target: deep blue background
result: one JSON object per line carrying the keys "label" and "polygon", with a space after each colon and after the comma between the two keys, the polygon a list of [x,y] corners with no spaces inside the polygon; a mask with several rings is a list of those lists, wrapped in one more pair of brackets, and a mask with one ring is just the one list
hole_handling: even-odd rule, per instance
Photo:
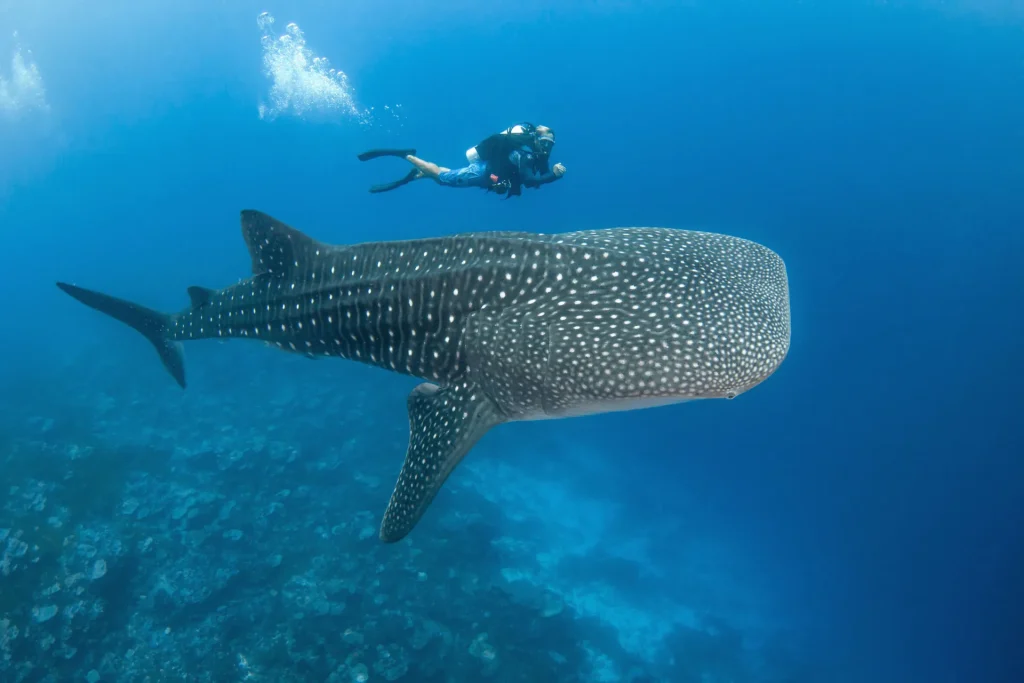
{"label": "deep blue background", "polygon": [[[3,308],[1,381],[25,379],[84,339],[106,334],[114,344],[128,338],[60,295],[52,281],[64,278],[174,311],[184,303],[187,285],[223,286],[245,275],[248,261],[236,224],[239,208],[259,208],[328,242],[389,239],[475,229],[561,230],[634,224],[706,228],[758,240],[781,253],[790,271],[793,312],[793,349],[777,375],[741,399],[523,427],[590,441],[621,471],[621,497],[640,529],[666,517],[685,517],[695,532],[744,544],[765,587],[801,624],[838,681],[1024,681],[1022,407],[1024,332],[1024,11],[996,3],[771,2],[603,2],[520,3],[282,2],[272,7],[246,2],[0,4],[0,32],[18,29],[43,73],[52,110],[48,122],[0,123],[0,220]],[[479,138],[523,118],[549,124],[559,133],[555,157],[569,168],[563,182],[513,201],[419,183],[390,195],[370,196],[365,187],[404,170],[386,163],[359,165],[355,153],[377,145],[413,145],[427,158],[454,165]],[[353,122],[260,121],[255,107],[267,89],[255,16],[264,10],[301,25],[313,49],[349,74],[361,106],[402,103],[404,126],[361,128]],[[154,363],[139,369],[140,381],[166,381]],[[669,559],[683,544],[667,535],[660,548]]]}

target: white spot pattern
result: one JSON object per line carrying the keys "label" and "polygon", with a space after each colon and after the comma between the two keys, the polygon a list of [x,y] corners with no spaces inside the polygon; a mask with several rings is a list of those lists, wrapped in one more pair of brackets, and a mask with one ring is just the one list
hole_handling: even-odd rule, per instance
{"label": "white spot pattern", "polygon": [[387,542],[396,541],[405,536],[416,524],[448,476],[466,454],[486,431],[501,421],[494,404],[466,382],[442,388],[430,383],[423,383],[414,389],[408,399],[410,435],[406,458],[381,524],[380,538]]}
{"label": "white spot pattern", "polygon": [[[413,241],[334,246],[319,243],[270,217],[255,212],[243,217],[243,231],[252,256],[254,277],[224,290],[211,291],[201,304],[172,318],[173,340],[250,336],[305,355],[345,357],[438,383],[442,389],[410,397],[411,438],[408,457],[381,529],[382,538],[396,540],[411,529],[449,472],[487,427],[501,421],[597,412],[637,403],[737,395],[769,377],[787,355],[790,337],[789,295],[785,266],[777,254],[759,244],[718,234],[656,228],[623,228],[550,235],[519,233],[477,233]],[[497,416],[479,433],[464,426],[477,409]],[[414,404],[433,413],[413,415]]]}

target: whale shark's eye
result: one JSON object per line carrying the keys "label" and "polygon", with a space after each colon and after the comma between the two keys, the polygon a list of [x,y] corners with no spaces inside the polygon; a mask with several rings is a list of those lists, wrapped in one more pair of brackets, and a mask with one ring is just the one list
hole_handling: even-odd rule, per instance
{"label": "whale shark's eye", "polygon": [[736,393],[734,392],[730,392],[726,394],[726,398],[729,399],[733,399],[736,397]]}

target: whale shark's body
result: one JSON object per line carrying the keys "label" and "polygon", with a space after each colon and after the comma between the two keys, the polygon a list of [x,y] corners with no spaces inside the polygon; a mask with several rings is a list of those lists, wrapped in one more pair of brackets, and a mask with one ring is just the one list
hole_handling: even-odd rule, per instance
{"label": "whale shark's body", "polygon": [[407,455],[379,531],[382,541],[399,541],[414,527],[451,471],[484,433],[502,422],[563,417],[645,407],[701,398],[731,398],[760,383],[775,371],[788,352],[791,327],[785,264],[775,252],[750,241],[712,233],[655,228],[622,228],[549,235],[501,232],[472,233],[439,238],[342,246],[323,244],[259,211],[242,211],[242,230],[252,257],[253,277],[222,290],[189,287],[191,307],[170,316],[114,297],[62,283],[57,286],[75,298],[134,327],[153,343],[166,367],[183,388],[186,384],[180,341],[208,338],[252,338],[310,356],[337,356],[425,379],[408,397],[410,437]]}

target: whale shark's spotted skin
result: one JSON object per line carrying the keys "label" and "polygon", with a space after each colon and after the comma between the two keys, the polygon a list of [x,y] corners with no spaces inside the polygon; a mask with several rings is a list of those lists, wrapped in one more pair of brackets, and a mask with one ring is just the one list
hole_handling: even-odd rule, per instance
{"label": "whale shark's spotted skin", "polygon": [[252,256],[253,278],[221,290],[190,287],[192,307],[170,317],[96,292],[59,284],[71,295],[134,326],[153,341],[171,373],[184,386],[184,368],[178,342],[203,338],[242,337],[262,340],[291,352],[351,359],[427,380],[409,395],[410,439],[408,454],[381,526],[381,539],[395,542],[412,530],[450,472],[489,428],[506,421],[552,418],[641,407],[699,398],[733,397],[768,378],[787,355],[791,335],[786,268],[778,255],[757,243],[718,234],[658,228],[624,228],[549,235],[522,233],[476,233],[409,241],[340,246],[322,244],[262,213],[243,211],[243,232]]}

